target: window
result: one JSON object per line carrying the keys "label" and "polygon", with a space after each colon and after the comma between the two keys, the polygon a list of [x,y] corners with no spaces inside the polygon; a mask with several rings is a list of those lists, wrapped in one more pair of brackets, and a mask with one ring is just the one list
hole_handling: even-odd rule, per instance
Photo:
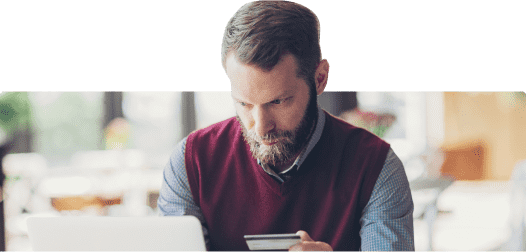
{"label": "window", "polygon": [[360,92],[357,94],[358,106],[365,111],[371,111],[377,113],[388,113],[392,114],[397,118],[391,126],[384,137],[387,142],[390,143],[392,148],[402,161],[407,159],[424,151],[427,143],[426,128],[426,93],[422,92]]}
{"label": "window", "polygon": [[40,153],[46,157],[51,167],[67,165],[71,155],[78,151],[89,150],[96,150],[102,148],[102,105],[103,92],[29,92],[28,96],[31,102],[34,137],[33,142],[34,151]]}
{"label": "window", "polygon": [[146,152],[147,159],[146,162],[153,168],[163,168],[178,141],[182,139],[182,121],[181,116],[182,112],[181,99],[181,92],[125,92],[123,95],[123,112],[124,116],[130,125],[130,134],[128,148],[140,149]]}
{"label": "window", "polygon": [[203,128],[215,123],[226,119],[236,115],[234,104],[232,97],[230,92],[196,92],[195,94],[196,124],[198,129]]}

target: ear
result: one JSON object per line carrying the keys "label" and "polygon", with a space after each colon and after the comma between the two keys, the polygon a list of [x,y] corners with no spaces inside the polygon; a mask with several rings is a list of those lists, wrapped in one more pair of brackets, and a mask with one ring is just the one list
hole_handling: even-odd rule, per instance
{"label": "ear", "polygon": [[321,95],[324,91],[325,88],[327,84],[329,71],[329,64],[327,60],[323,59],[318,65],[318,66],[315,73],[315,79],[316,89],[317,95]]}

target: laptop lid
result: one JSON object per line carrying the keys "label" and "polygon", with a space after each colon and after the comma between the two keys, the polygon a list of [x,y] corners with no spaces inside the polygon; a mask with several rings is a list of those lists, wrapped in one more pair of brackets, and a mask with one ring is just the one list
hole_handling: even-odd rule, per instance
{"label": "laptop lid", "polygon": [[143,251],[183,251],[187,250],[200,251],[206,251],[201,225],[198,219],[193,216],[168,216],[162,217],[157,217],[30,217],[27,221],[29,237],[33,250],[74,251],[117,251],[121,250],[130,251],[138,250]]}

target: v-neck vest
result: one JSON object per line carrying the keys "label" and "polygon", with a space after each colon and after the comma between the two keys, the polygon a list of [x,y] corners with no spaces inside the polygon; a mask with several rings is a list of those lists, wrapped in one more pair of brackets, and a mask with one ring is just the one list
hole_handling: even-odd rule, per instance
{"label": "v-neck vest", "polygon": [[328,243],[336,250],[360,250],[359,220],[363,210],[369,199],[375,183],[386,159],[389,144],[367,131],[353,126],[325,112],[326,122],[320,139],[299,169],[292,178],[280,184],[268,175],[252,156],[249,146],[244,140],[239,123],[235,117],[194,132],[188,136],[186,145],[185,162],[190,187],[195,203],[201,208],[210,237],[210,250],[248,250],[243,235],[293,233],[299,230],[305,230],[314,240]]}

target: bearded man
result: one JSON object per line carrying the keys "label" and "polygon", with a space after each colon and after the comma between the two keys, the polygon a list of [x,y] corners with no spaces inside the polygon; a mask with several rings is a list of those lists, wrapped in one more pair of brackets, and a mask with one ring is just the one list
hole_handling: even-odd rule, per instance
{"label": "bearded man", "polygon": [[413,218],[413,204],[408,182],[401,162],[387,143],[366,130],[355,127],[327,113],[318,106],[317,98],[326,88],[329,70],[328,60],[322,59],[319,43],[319,23],[315,14],[302,5],[285,1],[257,1],[242,6],[229,21],[225,30],[222,47],[222,64],[231,83],[231,92],[237,116],[192,133],[180,142],[164,170],[164,179],[157,205],[162,215],[194,215],[201,221],[208,250],[248,250],[243,235],[297,233],[302,241],[288,249],[297,250],[414,250]]}

